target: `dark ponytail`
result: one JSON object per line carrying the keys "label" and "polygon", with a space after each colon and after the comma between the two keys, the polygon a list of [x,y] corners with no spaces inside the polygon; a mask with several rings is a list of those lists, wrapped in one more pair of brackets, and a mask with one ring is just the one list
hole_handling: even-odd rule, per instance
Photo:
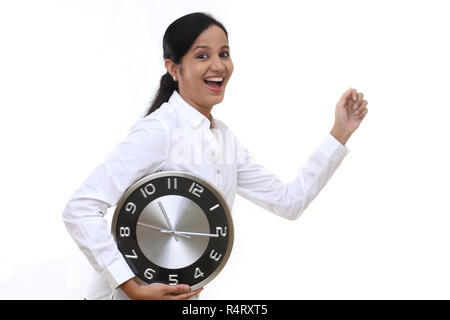
{"label": "dark ponytail", "polygon": [[[199,12],[186,15],[176,20],[170,24],[165,33],[163,39],[163,59],[170,59],[179,66],[182,58],[186,53],[201,33],[211,25],[216,25],[222,29],[228,38],[228,34],[224,26],[210,15],[200,12]],[[168,101],[174,90],[178,90],[178,82],[174,81],[171,75],[168,72],[161,77],[160,86],[152,103],[144,116],[147,116],[159,108],[163,103]]]}
{"label": "dark ponytail", "polygon": [[162,76],[160,82],[160,86],[158,90],[151,106],[148,110],[146,114],[147,115],[148,115],[159,108],[163,103],[168,101],[174,90],[178,90],[178,83],[172,79],[172,77],[168,72]]}

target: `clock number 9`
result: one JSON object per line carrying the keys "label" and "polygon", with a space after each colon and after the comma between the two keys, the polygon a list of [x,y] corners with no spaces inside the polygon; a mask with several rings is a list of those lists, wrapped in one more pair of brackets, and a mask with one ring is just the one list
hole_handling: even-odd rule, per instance
{"label": "clock number 9", "polygon": [[136,210],[136,205],[134,203],[130,202],[128,204],[127,202],[125,209],[127,212],[131,212],[131,214],[134,214]]}

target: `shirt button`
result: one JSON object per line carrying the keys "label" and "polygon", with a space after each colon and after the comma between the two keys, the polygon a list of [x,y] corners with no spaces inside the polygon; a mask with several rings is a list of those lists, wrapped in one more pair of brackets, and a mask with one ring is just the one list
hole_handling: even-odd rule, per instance
{"label": "shirt button", "polygon": [[219,176],[221,173],[221,169],[219,168],[217,168],[216,172]]}

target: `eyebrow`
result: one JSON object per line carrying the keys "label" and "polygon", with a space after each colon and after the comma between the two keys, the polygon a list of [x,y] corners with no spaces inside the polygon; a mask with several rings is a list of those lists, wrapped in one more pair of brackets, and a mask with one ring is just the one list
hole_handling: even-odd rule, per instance
{"label": "eyebrow", "polygon": [[[192,51],[194,51],[199,48],[201,48],[212,49],[208,46],[204,45],[199,45],[195,47]],[[221,49],[226,48],[230,49],[229,48],[229,46],[227,45],[225,45],[221,47]]]}

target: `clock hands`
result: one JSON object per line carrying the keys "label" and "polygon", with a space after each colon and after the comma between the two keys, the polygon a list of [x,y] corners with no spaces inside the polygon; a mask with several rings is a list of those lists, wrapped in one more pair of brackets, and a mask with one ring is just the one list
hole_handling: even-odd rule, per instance
{"label": "clock hands", "polygon": [[161,202],[162,201],[159,201],[157,202],[163,214],[167,224],[170,230],[171,230],[170,233],[172,233],[176,241],[180,241],[179,240],[172,225],[168,216]]}
{"label": "clock hands", "polygon": [[179,241],[178,236],[186,237],[187,238],[191,238],[191,234],[193,236],[217,237],[219,237],[218,233],[214,234],[206,233],[193,232],[177,231],[174,229],[172,224],[161,202],[162,201],[157,201],[158,205],[170,230],[165,229],[150,225],[139,222],[137,223],[140,225],[154,229],[159,231],[162,233],[169,233],[173,235],[176,241]]}
{"label": "clock hands", "polygon": [[[139,222],[136,224],[143,226],[157,230],[161,232],[162,233],[172,233],[172,231],[170,230],[165,229],[151,225],[150,225],[143,223]],[[179,234],[179,235],[188,238],[192,238],[188,235],[182,234]],[[173,232],[178,235],[178,233],[179,232],[175,231]]]}
{"label": "clock hands", "polygon": [[191,235],[198,236],[216,237],[220,237],[219,236],[216,232],[216,234],[203,233],[191,232],[177,231],[173,231],[165,229],[151,225],[146,224],[139,222],[137,224],[160,231],[162,233],[173,233],[176,235],[188,238],[191,238]]}
{"label": "clock hands", "polygon": [[[217,234],[201,233],[191,232],[175,231],[176,234],[183,236],[191,235],[200,236],[215,237],[219,237],[219,235]],[[163,232],[162,230],[161,232]]]}

